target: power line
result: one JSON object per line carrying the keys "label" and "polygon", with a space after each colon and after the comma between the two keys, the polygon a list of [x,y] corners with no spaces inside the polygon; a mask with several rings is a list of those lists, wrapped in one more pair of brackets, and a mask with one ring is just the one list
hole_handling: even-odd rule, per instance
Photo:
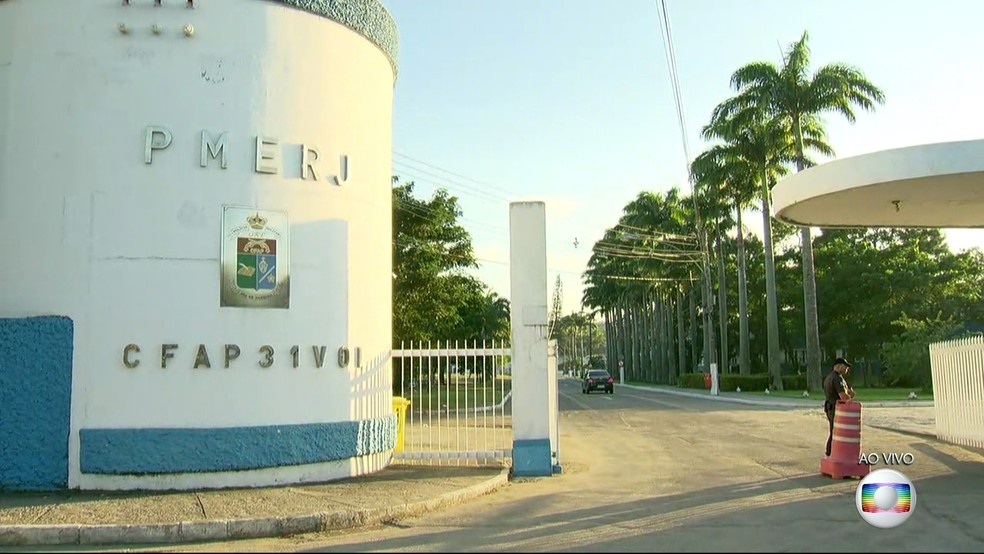
{"label": "power line", "polygon": [[[413,171],[418,171],[436,177],[456,186],[471,191],[478,191],[473,193],[486,195],[497,201],[512,202],[517,196],[516,192],[472,178],[431,163],[426,162],[394,150],[394,156],[404,158],[413,162],[476,184],[506,194],[509,198],[499,196],[452,179],[429,172],[425,172],[405,162],[394,159],[393,164],[398,164]],[[582,221],[602,229],[607,229],[608,225],[603,225],[599,220],[582,218]],[[425,178],[418,178],[422,182],[440,186],[441,184]]]}
{"label": "power line", "polygon": [[433,164],[428,163],[405,154],[403,154],[394,150],[393,155],[404,158],[411,161],[437,170],[448,174],[494,190],[497,190],[509,195],[515,195],[515,193],[506,189],[462,175]]}
{"label": "power line", "polygon": [[[508,204],[510,199],[448,178],[428,171],[394,161],[393,164],[398,173],[407,174],[415,178],[414,180],[433,184],[439,187],[445,187],[451,185],[458,187],[477,197],[487,200]],[[429,176],[439,180],[443,182],[437,182],[414,174],[421,174]]]}

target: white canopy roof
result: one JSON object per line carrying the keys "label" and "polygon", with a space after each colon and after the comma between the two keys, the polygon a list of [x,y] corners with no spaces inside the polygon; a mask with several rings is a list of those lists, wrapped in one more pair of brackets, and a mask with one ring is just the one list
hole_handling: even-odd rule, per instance
{"label": "white canopy roof", "polygon": [[832,161],[789,176],[778,183],[773,190],[773,216],[780,221],[799,225],[821,227],[920,227],[961,228],[984,227],[984,139],[914,146],[883,151]]}

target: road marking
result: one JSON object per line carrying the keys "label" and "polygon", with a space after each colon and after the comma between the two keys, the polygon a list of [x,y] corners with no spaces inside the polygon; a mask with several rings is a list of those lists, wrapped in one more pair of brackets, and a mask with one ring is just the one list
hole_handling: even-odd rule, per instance
{"label": "road marking", "polygon": [[575,397],[563,391],[559,391],[561,395],[565,397],[580,407],[586,410],[594,410],[595,408],[582,402]]}
{"label": "road marking", "polygon": [[696,409],[683,406],[678,404],[656,399],[648,396],[640,396],[622,393],[623,397],[633,398],[662,405],[668,407],[690,412],[701,411]]}

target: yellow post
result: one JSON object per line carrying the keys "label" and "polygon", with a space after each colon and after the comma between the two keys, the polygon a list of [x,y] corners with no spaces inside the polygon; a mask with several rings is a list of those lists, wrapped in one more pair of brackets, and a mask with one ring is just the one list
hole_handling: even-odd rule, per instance
{"label": "yellow post", "polygon": [[392,402],[393,411],[397,416],[398,423],[396,444],[394,450],[396,452],[402,452],[404,449],[405,431],[406,409],[410,406],[410,402],[406,399],[402,397],[393,397]]}

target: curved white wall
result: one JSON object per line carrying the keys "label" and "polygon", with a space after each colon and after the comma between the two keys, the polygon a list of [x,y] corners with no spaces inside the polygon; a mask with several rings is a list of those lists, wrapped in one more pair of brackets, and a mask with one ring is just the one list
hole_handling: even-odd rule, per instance
{"label": "curved white wall", "polygon": [[[154,9],[152,0],[132,0],[129,8],[114,0],[1,0],[0,5],[0,165],[0,222],[8,236],[0,269],[0,316],[64,315],[74,322],[69,486],[110,488],[180,486],[182,475],[91,474],[80,471],[80,430],[245,428],[367,420],[390,415],[390,378],[386,359],[391,343],[391,127],[394,69],[383,51],[362,35],[328,18],[268,0],[207,0],[190,10],[174,0]],[[223,205],[289,212],[290,309],[220,307],[220,263]],[[188,478],[186,486],[236,485],[333,478],[380,467],[380,461],[366,466],[353,459],[322,464],[300,477],[297,468],[264,468],[235,477]],[[276,137],[282,168],[276,175],[256,172],[255,137]],[[227,168],[211,157],[200,167],[202,130],[214,139],[226,132]],[[144,163],[147,126],[167,128],[172,143],[152,153],[152,164]],[[301,178],[301,144],[319,148],[319,182]],[[212,368],[193,369],[199,344],[206,346]],[[124,346],[139,345],[136,368],[123,365]],[[224,345],[237,344],[243,354],[223,368]],[[335,354],[340,347],[352,348],[353,361],[342,369]],[[340,187],[332,178],[340,174],[341,156],[348,156],[348,181]],[[161,366],[161,344],[178,344],[165,370]],[[259,366],[263,345],[274,347],[274,365]],[[315,368],[314,346],[327,347],[323,367]],[[298,345],[298,367],[293,367],[290,348]],[[355,348],[361,350],[361,368],[355,367]],[[190,38],[182,30],[188,23],[195,28]]]}

